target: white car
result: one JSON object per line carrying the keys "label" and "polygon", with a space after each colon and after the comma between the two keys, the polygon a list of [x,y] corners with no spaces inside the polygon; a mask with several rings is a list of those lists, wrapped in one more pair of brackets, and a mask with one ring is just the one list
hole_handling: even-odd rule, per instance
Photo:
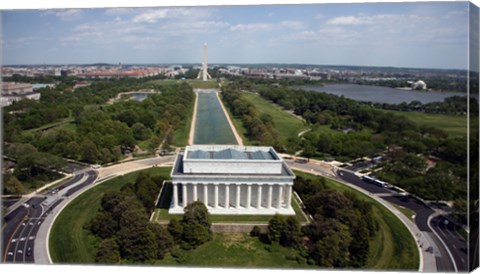
{"label": "white car", "polygon": [[23,250],[18,250],[17,253],[22,254],[23,254]]}
{"label": "white car", "polygon": [[29,204],[28,203],[24,203],[23,206],[27,208],[29,207]]}
{"label": "white car", "polygon": [[8,252],[7,255],[9,256],[13,256],[13,252]]}

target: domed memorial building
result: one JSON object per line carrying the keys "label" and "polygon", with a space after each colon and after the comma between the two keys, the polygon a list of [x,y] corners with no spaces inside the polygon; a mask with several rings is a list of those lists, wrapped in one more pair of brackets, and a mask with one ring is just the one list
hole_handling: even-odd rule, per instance
{"label": "domed memorial building", "polygon": [[194,201],[202,201],[207,207],[210,214],[263,215],[272,215],[277,213],[287,215],[295,215],[294,211],[291,206],[292,188],[295,175],[272,147],[265,147],[222,145],[196,145],[188,147],[177,156],[171,173],[173,188],[173,195],[169,214],[182,214],[185,206]]}

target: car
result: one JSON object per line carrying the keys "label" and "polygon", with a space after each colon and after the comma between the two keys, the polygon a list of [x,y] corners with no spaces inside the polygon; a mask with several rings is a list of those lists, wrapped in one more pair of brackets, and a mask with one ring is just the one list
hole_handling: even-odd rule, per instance
{"label": "car", "polygon": [[28,247],[27,251],[31,251],[31,247]]}
{"label": "car", "polygon": [[17,252],[17,253],[22,254],[23,254],[23,250],[19,249]]}
{"label": "car", "polygon": [[7,255],[9,256],[13,256],[13,252],[8,252]]}
{"label": "car", "polygon": [[27,203],[23,203],[22,205],[27,208],[29,207],[29,204]]}
{"label": "car", "polygon": [[15,239],[12,239],[11,242],[13,243],[17,242],[17,241],[16,237]]}
{"label": "car", "polygon": [[433,247],[431,246],[427,248],[426,251],[432,253],[433,253]]}
{"label": "car", "polygon": [[21,236],[20,241],[25,241],[26,239],[26,237],[22,237]]}
{"label": "car", "polygon": [[32,256],[31,255],[31,251],[28,251],[27,254],[28,257]]}

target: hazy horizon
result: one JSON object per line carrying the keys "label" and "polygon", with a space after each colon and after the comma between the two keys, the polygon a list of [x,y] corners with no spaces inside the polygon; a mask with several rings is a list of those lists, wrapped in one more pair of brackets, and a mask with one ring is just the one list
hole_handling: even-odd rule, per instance
{"label": "hazy horizon", "polygon": [[466,70],[468,62],[468,2],[424,2],[420,3],[372,3],[239,6],[134,8],[55,9],[45,10],[19,10],[1,11],[3,18],[3,65],[53,65],[106,63],[115,64],[201,64],[204,42],[208,42],[208,64],[300,64],[324,66],[359,66],[428,69],[447,69]]}

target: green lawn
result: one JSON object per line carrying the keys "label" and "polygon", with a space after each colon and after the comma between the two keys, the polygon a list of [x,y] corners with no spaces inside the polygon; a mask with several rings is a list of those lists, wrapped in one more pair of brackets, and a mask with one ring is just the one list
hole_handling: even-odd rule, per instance
{"label": "green lawn", "polygon": [[304,124],[304,122],[287,112],[283,110],[279,107],[266,100],[255,94],[251,93],[243,93],[242,97],[246,99],[253,104],[254,104],[258,111],[262,113],[266,113],[272,116],[276,129],[278,130],[280,135],[286,139],[290,137],[297,137],[298,133],[309,128]]}
{"label": "green lawn", "polygon": [[[397,217],[383,206],[368,196],[355,190],[354,192],[360,199],[368,201],[372,203],[372,207],[373,213],[379,225],[379,230],[375,236],[370,242],[370,250],[368,262],[364,269],[405,269],[418,270],[419,256],[415,241],[408,230]],[[344,191],[353,189],[345,185],[327,178],[326,185],[333,189]],[[308,178],[314,178],[317,176],[297,171],[294,171],[296,175]]]}
{"label": "green lawn", "polygon": [[74,118],[68,117],[66,118],[64,118],[56,122],[46,124],[40,127],[27,130],[25,130],[25,133],[32,133],[36,131],[43,130],[50,127],[65,126],[74,121]]}
{"label": "green lawn", "polygon": [[188,145],[188,142],[190,131],[192,119],[194,108],[194,103],[192,103],[190,109],[189,107],[187,117],[185,120],[181,121],[179,128],[174,132],[173,141],[173,145],[178,147],[182,147]]}
{"label": "green lawn", "polygon": [[[418,112],[387,111],[400,115],[404,116],[421,125],[426,125],[436,127],[445,130],[452,137],[466,136],[467,132],[467,116],[448,115],[438,114],[433,114]],[[478,118],[471,121],[471,123],[478,123]]]}
{"label": "green lawn", "polygon": [[[120,190],[125,185],[134,182],[140,171],[123,176],[118,177],[98,185],[82,194],[78,197],[65,208],[57,218],[54,223],[48,240],[51,257],[54,263],[93,263],[95,260],[96,250],[99,243],[98,239],[88,231],[85,227],[95,215],[99,208],[101,199],[104,193],[108,191]],[[171,167],[163,167],[161,168],[151,168],[143,171],[153,175],[161,175],[169,177]]]}
{"label": "green lawn", "polygon": [[237,132],[240,136],[243,141],[243,144],[246,145],[252,145],[252,142],[246,137],[247,135],[247,130],[243,125],[243,123],[241,117],[235,116],[233,115],[225,102],[225,100],[224,102],[221,95],[220,97],[222,100],[223,105],[224,105],[226,110],[234,125]]}
{"label": "green lawn", "polygon": [[415,212],[409,209],[392,203],[392,205],[398,209],[403,214],[411,220],[413,220],[412,218],[415,214]]}
{"label": "green lawn", "polygon": [[299,256],[298,251],[282,247],[278,245],[267,245],[263,243],[256,237],[249,236],[248,233],[214,233],[212,240],[200,246],[196,250],[185,251],[181,252],[183,259],[181,263],[169,254],[163,260],[155,262],[159,265],[187,266],[206,267],[225,267],[248,268],[315,268],[316,266],[307,264],[305,259]]}

